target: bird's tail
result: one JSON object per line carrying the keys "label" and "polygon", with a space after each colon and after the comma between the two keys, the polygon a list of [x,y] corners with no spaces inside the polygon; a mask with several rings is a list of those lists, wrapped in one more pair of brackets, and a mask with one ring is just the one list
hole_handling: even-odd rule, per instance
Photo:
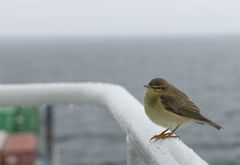
{"label": "bird's tail", "polygon": [[223,127],[216,123],[210,120],[207,122],[207,123],[217,129],[219,130],[224,128]]}
{"label": "bird's tail", "polygon": [[219,130],[222,129],[223,129],[223,127],[216,123],[204,117],[201,121],[197,122],[201,124],[202,124],[206,123]]}

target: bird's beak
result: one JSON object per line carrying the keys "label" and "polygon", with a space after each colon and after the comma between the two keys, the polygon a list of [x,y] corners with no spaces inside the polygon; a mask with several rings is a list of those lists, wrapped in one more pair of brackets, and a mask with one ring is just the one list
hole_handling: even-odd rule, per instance
{"label": "bird's beak", "polygon": [[147,85],[142,85],[146,88],[149,88],[149,86]]}

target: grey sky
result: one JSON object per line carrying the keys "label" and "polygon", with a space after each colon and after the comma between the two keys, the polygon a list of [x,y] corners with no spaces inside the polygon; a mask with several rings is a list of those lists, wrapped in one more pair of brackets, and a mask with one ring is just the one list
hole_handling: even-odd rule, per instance
{"label": "grey sky", "polygon": [[232,33],[230,34],[240,33],[240,0],[74,0],[15,0],[0,0],[0,36],[33,35],[82,35],[86,36],[111,35],[145,35],[168,34],[191,34],[214,33],[221,34]]}

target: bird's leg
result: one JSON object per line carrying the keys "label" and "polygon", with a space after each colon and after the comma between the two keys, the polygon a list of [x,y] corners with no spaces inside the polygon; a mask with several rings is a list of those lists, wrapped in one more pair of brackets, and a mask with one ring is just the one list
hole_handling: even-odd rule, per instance
{"label": "bird's leg", "polygon": [[[155,135],[150,139],[150,143],[152,140],[159,140],[159,139],[163,139],[164,136],[170,133],[166,133],[169,129],[164,130],[163,132],[158,135]],[[165,133],[166,133],[166,134]]]}
{"label": "bird's leg", "polygon": [[172,134],[181,126],[179,124],[172,132],[171,130]]}
{"label": "bird's leg", "polygon": [[181,126],[179,125],[170,132],[172,133],[167,133],[166,135],[168,136],[164,138],[179,138],[179,136],[173,135],[176,130]]}
{"label": "bird's leg", "polygon": [[168,133],[166,133],[169,129],[164,130],[161,134],[153,136],[150,140],[150,143],[153,139],[154,140],[156,141],[160,139],[173,138],[178,138],[176,137],[180,138],[177,136],[172,134],[177,130],[177,128],[181,125],[178,125],[172,132]]}

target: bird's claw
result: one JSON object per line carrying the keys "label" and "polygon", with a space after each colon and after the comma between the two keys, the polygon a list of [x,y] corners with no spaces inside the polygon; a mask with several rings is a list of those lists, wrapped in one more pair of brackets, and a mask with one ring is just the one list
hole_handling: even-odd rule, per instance
{"label": "bird's claw", "polygon": [[179,138],[179,136],[177,136],[172,133],[161,133],[161,134],[153,136],[150,140],[151,143],[153,139],[155,141],[162,139],[173,138]]}

